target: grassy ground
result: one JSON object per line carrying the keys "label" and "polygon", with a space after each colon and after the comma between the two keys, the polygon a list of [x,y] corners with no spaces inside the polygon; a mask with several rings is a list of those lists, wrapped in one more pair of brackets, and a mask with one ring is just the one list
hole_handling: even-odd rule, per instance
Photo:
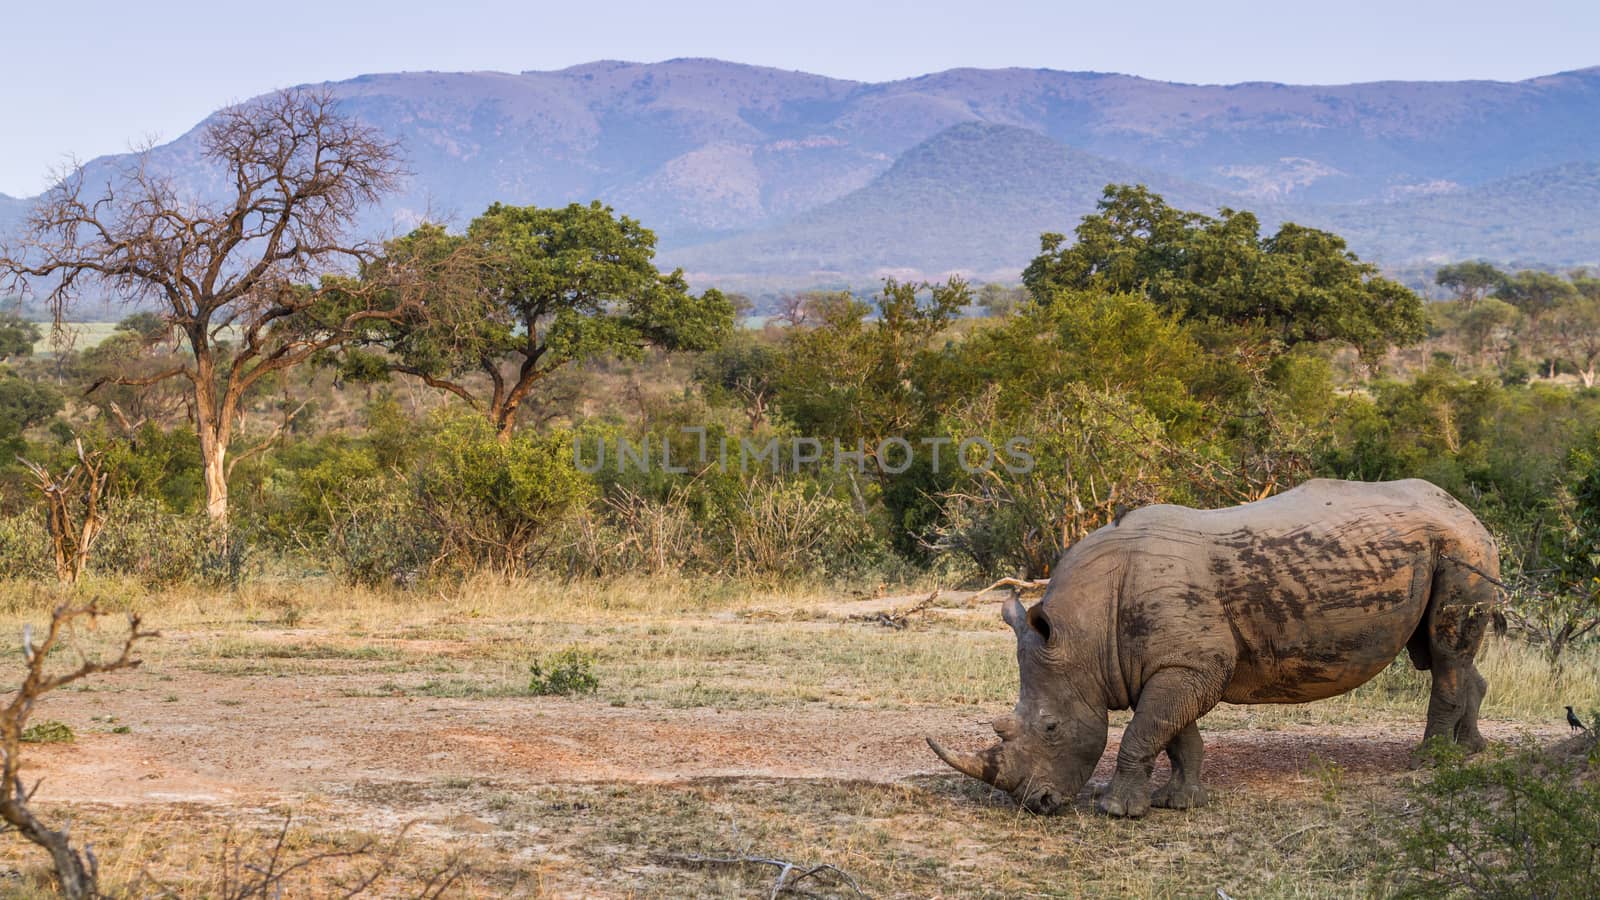
{"label": "grassy ground", "polygon": [[[145,646],[142,672],[104,679],[43,703],[35,718],[63,720],[78,734],[73,745],[35,748],[43,809],[94,844],[113,886],[167,884],[183,897],[224,894],[225,870],[264,860],[285,814],[292,815],[283,858],[350,852],[376,841],[368,854],[331,857],[294,874],[288,894],[317,894],[383,866],[382,893],[404,896],[453,864],[464,873],[450,891],[470,896],[747,896],[771,891],[777,867],[706,860],[751,856],[836,865],[871,896],[1217,896],[1368,896],[1393,890],[1384,873],[1393,825],[1405,817],[1406,749],[1419,733],[1427,679],[1399,664],[1349,696],[1304,706],[1219,708],[1203,721],[1215,801],[1205,809],[1121,823],[1094,816],[1085,805],[1056,818],[1032,817],[978,783],[941,771],[920,746],[920,734],[957,732],[970,742],[1016,698],[1011,639],[991,603],[975,609],[948,600],[900,631],[850,619],[875,605],[832,590],[755,590],[729,584],[667,579],[590,585],[479,582],[439,593],[380,594],[331,585],[257,584],[236,592],[185,590],[147,596],[131,585],[89,585],[108,604],[138,606],[166,636]],[[1552,732],[1563,704],[1600,709],[1600,655],[1582,650],[1559,673],[1516,640],[1490,640],[1479,663],[1492,687],[1483,712],[1501,737]],[[532,696],[528,666],[568,647],[593,656],[598,692],[574,699]],[[0,862],[23,874],[0,884],[0,891],[37,893],[42,854],[13,836],[0,841]],[[49,593],[14,587],[0,629],[41,621]],[[854,896],[842,878],[826,870],[805,881],[816,894]],[[80,639],[88,652],[116,638],[110,622]],[[18,651],[8,645],[0,662],[14,668]]]}
{"label": "grassy ground", "polygon": [[[68,346],[80,351],[94,347],[114,333],[117,323],[113,321],[97,321],[95,322],[75,322],[66,324]],[[34,346],[34,354],[39,355],[52,355],[57,347],[50,328],[47,323],[42,329],[44,333],[42,337]]]}

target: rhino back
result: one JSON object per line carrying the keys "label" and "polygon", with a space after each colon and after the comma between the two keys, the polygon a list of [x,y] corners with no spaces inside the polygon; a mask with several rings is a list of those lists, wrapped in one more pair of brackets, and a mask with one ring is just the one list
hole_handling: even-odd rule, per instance
{"label": "rhino back", "polygon": [[1476,519],[1443,491],[1426,482],[1359,483],[1318,480],[1266,500],[1228,509],[1204,511],[1172,506],[1149,507],[1084,540],[1084,560],[1118,558],[1122,582],[1114,589],[1121,666],[1134,692],[1149,672],[1177,662],[1232,657],[1233,673],[1223,698],[1234,703],[1301,702],[1337,695],[1364,683],[1394,660],[1422,621],[1427,605],[1435,557],[1441,546],[1488,538]]}

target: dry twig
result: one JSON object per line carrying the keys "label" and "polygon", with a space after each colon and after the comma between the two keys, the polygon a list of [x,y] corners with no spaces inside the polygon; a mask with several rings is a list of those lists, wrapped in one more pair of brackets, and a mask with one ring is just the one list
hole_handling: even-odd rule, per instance
{"label": "dry twig", "polygon": [[849,617],[853,621],[870,622],[899,630],[907,627],[911,616],[927,611],[939,596],[942,591],[937,588],[922,600],[907,607],[869,614],[860,614]]}
{"label": "dry twig", "polygon": [[775,898],[785,892],[797,891],[800,883],[806,879],[828,874],[843,882],[858,896],[866,896],[857,883],[850,875],[834,865],[826,863],[808,865],[771,857],[751,856],[712,857],[693,855],[676,855],[669,858],[673,861],[698,865],[734,865],[738,866],[761,865],[777,867],[779,871],[768,897]]}

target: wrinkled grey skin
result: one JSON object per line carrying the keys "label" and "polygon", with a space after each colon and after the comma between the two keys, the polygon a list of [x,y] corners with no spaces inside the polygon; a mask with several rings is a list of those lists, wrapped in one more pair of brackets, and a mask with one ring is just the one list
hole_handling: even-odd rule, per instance
{"label": "wrinkled grey skin", "polygon": [[[1002,614],[1016,635],[1021,686],[1015,710],[993,722],[1001,741],[979,754],[949,751],[930,738],[930,747],[953,768],[1007,791],[1030,810],[1048,814],[1072,802],[1091,775],[1106,745],[1108,710],[1135,709],[1118,751],[1115,775],[1096,805],[1111,816],[1141,816],[1152,806],[1187,809],[1206,802],[1200,780],[1203,746],[1196,721],[1218,703],[1296,703],[1336,696],[1367,682],[1405,649],[1416,667],[1434,675],[1425,738],[1441,736],[1475,751],[1483,746],[1476,719],[1486,684],[1472,663],[1497,596],[1498,556],[1491,537],[1473,515],[1442,490],[1423,480],[1371,483],[1316,480],[1275,497],[1230,509],[1202,511],[1173,506],[1149,506],[1089,535],[1064,553],[1039,604],[1027,609],[1011,598]],[[1172,762],[1173,777],[1152,795],[1148,788],[1156,756],[1164,751]]]}

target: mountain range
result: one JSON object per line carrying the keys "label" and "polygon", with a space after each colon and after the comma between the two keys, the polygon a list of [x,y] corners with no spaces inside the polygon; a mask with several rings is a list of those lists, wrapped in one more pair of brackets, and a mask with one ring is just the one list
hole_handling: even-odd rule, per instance
{"label": "mountain range", "polygon": [[[1180,206],[1214,211],[1219,205],[1256,210],[1267,223],[1291,219],[1340,231],[1360,254],[1395,268],[1467,257],[1567,265],[1600,261],[1600,67],[1514,82],[1384,82],[1337,86],[1175,84],[1122,75],[1030,69],[954,70],[878,85],[704,59],[652,63],[598,62],[556,71],[384,74],[329,84],[345,109],[401,140],[411,174],[405,187],[364,224],[387,231],[403,230],[426,217],[464,223],[493,201],[549,205],[600,199],[658,231],[662,263],[685,266],[695,281],[747,288],[864,282],[888,274],[930,278],[953,270],[1010,280],[1037,250],[1040,231],[1069,231],[1109,182],[1142,182]],[[152,151],[152,163],[201,195],[216,189],[199,160],[198,128]],[[0,229],[27,203],[0,195]],[[124,161],[109,156],[89,163],[96,175]]]}

